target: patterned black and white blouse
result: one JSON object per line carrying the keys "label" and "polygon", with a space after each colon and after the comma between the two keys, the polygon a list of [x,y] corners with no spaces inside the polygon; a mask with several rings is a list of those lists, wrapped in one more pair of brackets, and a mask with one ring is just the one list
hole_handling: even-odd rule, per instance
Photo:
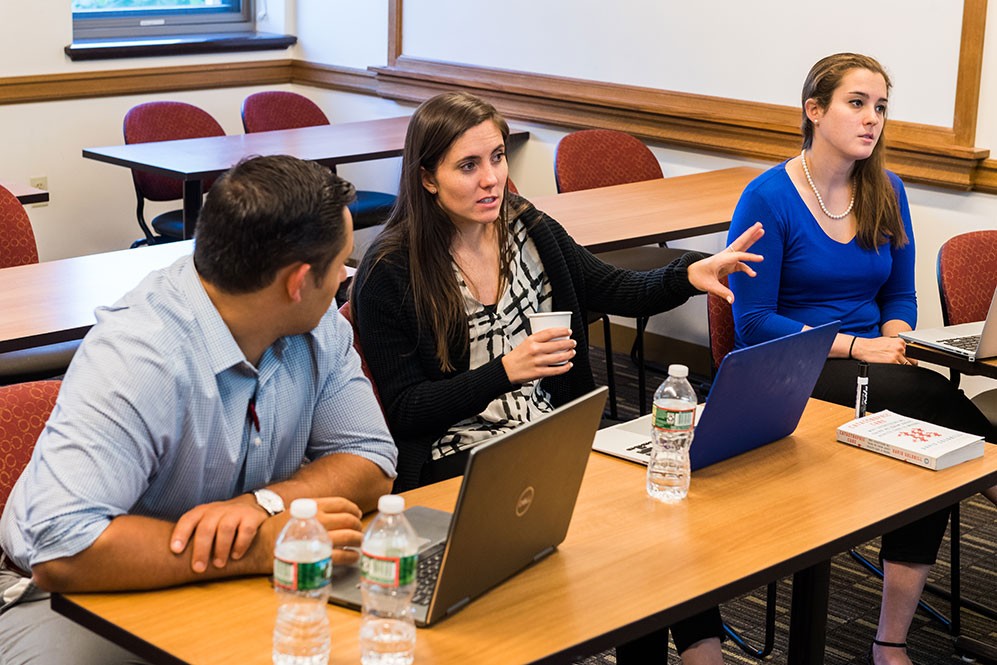
{"label": "patterned black and white blouse", "polygon": [[[477,368],[514,349],[530,334],[527,314],[552,311],[551,287],[533,240],[528,237],[525,223],[517,219],[512,224],[511,232],[513,249],[510,265],[511,278],[495,306],[484,306],[472,294],[455,263],[453,267],[462,293],[469,322],[470,369]],[[493,400],[482,413],[454,424],[433,446],[432,455],[434,459],[457,453],[514,428],[552,410],[550,397],[537,380],[526,384]]]}

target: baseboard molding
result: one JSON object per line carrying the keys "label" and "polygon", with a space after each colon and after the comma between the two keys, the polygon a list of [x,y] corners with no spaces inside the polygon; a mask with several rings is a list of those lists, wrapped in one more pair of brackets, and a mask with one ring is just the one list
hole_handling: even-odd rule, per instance
{"label": "baseboard molding", "polygon": [[[654,333],[644,333],[645,361],[662,366],[674,363],[686,364],[692,374],[707,377],[712,376],[712,362],[709,348],[689,342]],[[616,323],[610,323],[613,352],[628,354],[636,337],[636,329]],[[591,345],[604,349],[603,325],[600,320],[589,326],[589,340]]]}

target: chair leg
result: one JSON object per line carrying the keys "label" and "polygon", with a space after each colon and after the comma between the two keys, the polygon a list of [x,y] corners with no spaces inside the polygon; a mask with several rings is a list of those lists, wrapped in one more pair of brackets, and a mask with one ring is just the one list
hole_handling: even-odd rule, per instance
{"label": "chair leg", "polygon": [[615,373],[611,335],[611,328],[608,314],[602,317],[603,325],[604,343],[606,362],[606,371],[609,394],[610,417],[615,420],[618,420],[618,413],[617,396],[615,382]]}
{"label": "chair leg", "polygon": [[767,586],[766,603],[765,632],[764,643],[761,649],[748,643],[746,639],[737,631],[724,622],[723,629],[727,635],[744,653],[755,658],[764,659],[771,653],[774,647],[776,623],[776,612],[777,582],[772,582]]}

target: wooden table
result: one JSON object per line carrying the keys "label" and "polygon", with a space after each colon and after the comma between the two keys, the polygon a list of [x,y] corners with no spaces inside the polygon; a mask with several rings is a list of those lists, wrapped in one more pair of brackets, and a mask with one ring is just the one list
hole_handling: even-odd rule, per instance
{"label": "wooden table", "polygon": [[[202,181],[222,173],[246,156],[285,154],[331,166],[398,156],[402,155],[409,116],[258,133],[123,145],[83,149],[83,157],[183,180],[185,237],[192,237],[202,198]],[[525,130],[513,129],[509,143],[525,140],[530,135]]]}
{"label": "wooden table", "polygon": [[[593,452],[567,538],[555,554],[529,568],[432,628],[418,631],[416,662],[433,664],[572,662],[759,587],[773,580],[795,572],[789,663],[815,665],[822,663],[830,557],[879,534],[952,504],[997,481],[997,447],[987,445],[984,457],[936,473],[833,441],[835,427],[852,417],[850,409],[812,400],[795,435],[694,473],[689,500],[672,507],[646,498],[643,467]],[[261,577],[193,585],[155,592],[53,596],[55,610],[158,663],[269,663],[275,606],[268,581]],[[330,605],[333,651],[330,663],[358,663],[359,613]],[[452,511],[459,482],[455,480],[409,492],[409,502]]]}
{"label": "wooden table", "polygon": [[[82,338],[95,323],[94,308],[112,304],[136,285],[151,271],[168,266],[177,259],[193,252],[193,241],[189,240],[0,269],[0,353]],[[353,276],[355,269],[347,266],[347,276]]]}
{"label": "wooden table", "polygon": [[911,358],[935,364],[953,369],[963,374],[985,376],[990,378],[997,379],[997,358],[993,358],[971,362],[966,358],[937,349],[919,344],[907,343],[906,348],[906,355]]}
{"label": "wooden table", "polygon": [[19,202],[25,205],[48,202],[49,200],[49,193],[48,191],[4,180],[0,180],[0,185],[15,195]]}
{"label": "wooden table", "polygon": [[577,243],[596,253],[661,242],[727,230],[736,204],[748,183],[762,173],[761,169],[750,167],[731,168],[615,186],[533,198],[531,202],[561,224]]}
{"label": "wooden table", "polygon": [[0,353],[82,338],[95,323],[94,310],[97,306],[112,304],[154,269],[165,267],[180,257],[192,253],[193,240],[127,250],[123,250],[0,269]]}

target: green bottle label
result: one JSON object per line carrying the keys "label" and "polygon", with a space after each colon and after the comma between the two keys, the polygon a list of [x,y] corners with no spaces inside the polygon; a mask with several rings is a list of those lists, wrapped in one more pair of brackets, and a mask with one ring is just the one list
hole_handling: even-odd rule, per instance
{"label": "green bottle label", "polygon": [[274,585],[279,588],[291,591],[310,591],[317,590],[331,583],[332,567],[332,558],[326,558],[319,561],[306,563],[283,560],[275,557],[274,562]]}
{"label": "green bottle label", "polygon": [[362,576],[365,581],[383,586],[396,587],[410,584],[415,581],[418,561],[418,555],[399,557],[392,557],[375,555],[364,552],[361,557],[361,570]]}
{"label": "green bottle label", "polygon": [[663,409],[654,404],[652,418],[653,426],[658,429],[662,429],[672,431],[685,431],[693,428],[695,412],[695,408],[679,411]]}

